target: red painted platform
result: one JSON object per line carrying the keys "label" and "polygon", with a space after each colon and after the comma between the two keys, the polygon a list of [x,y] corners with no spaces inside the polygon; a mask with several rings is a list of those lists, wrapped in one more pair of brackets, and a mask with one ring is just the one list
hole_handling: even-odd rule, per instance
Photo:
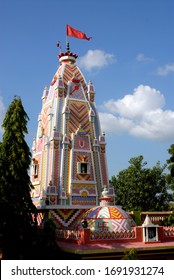
{"label": "red painted platform", "polygon": [[146,259],[155,259],[174,259],[174,242],[165,242],[161,243],[157,242],[151,243],[138,242],[118,243],[100,243],[81,245],[70,243],[63,242],[59,241],[58,244],[62,251],[71,254],[71,256],[77,257],[81,259],[102,259],[100,258],[110,259],[111,254],[113,256],[111,257],[116,259],[122,256],[126,249],[130,249],[133,248],[137,249],[137,253],[140,253],[141,257],[143,255],[147,257]]}

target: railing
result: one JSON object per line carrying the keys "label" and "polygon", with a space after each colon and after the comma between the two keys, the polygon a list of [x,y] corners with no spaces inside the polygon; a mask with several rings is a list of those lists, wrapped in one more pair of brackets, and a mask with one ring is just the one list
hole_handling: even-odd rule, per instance
{"label": "railing", "polygon": [[164,236],[170,237],[174,237],[174,227],[163,227],[163,232]]}
{"label": "railing", "polygon": [[110,240],[127,239],[135,239],[135,231],[133,230],[131,231],[111,232],[102,232],[104,231],[98,232],[90,232],[90,240]]}
{"label": "railing", "polygon": [[172,211],[165,211],[161,212],[141,212],[142,219],[141,219],[144,223],[144,220],[146,216],[147,214],[151,220],[152,223],[157,224],[164,221],[167,217],[173,213]]}
{"label": "railing", "polygon": [[130,240],[135,241],[136,239],[137,234],[137,229],[135,228],[131,231],[111,232],[100,231],[102,232],[91,231],[90,229],[84,229],[80,231],[70,230],[57,229],[56,231],[56,235],[57,241],[66,241],[81,244],[86,244],[101,241],[99,242],[106,241],[115,242],[119,241],[124,240],[125,242]]}
{"label": "railing", "polygon": [[81,233],[80,231],[70,230],[57,229],[56,232],[56,237],[59,239],[63,238],[63,239],[78,240],[81,238]]}
{"label": "railing", "polygon": [[[134,227],[132,231],[109,232],[103,231],[100,232],[92,231],[89,229],[82,229],[81,231],[69,230],[57,229],[56,232],[57,241],[59,242],[60,241],[73,243],[78,244],[92,244],[100,242],[101,243],[107,242],[108,243],[116,243],[139,242],[143,242],[143,229],[140,225],[140,227]],[[165,242],[170,241],[174,242],[174,227],[165,227],[159,226],[158,229],[159,242]]]}
{"label": "railing", "polygon": [[137,225],[142,225],[142,224],[144,221],[146,217],[146,215],[148,215],[152,223],[157,224],[159,224],[164,221],[167,217],[173,213],[172,211],[161,211],[157,212],[159,211],[154,212],[148,211],[131,211],[133,212],[129,212],[129,213],[135,221]]}

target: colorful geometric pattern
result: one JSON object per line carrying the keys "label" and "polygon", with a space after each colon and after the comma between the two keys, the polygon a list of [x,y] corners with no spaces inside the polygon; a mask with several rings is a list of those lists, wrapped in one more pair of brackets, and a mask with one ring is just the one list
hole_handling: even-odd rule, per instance
{"label": "colorful geometric pattern", "polygon": [[126,218],[126,219],[130,217],[130,215],[124,211],[121,207],[112,206],[108,206],[102,207],[103,206],[98,206],[88,210],[85,214],[85,218],[91,218],[96,219],[100,218],[118,219],[122,219]]}
{"label": "colorful geometric pattern", "polygon": [[59,159],[60,157],[60,149],[61,148],[57,149],[54,151],[54,155],[53,159],[54,157],[53,168],[54,172],[53,181],[54,186],[56,186],[56,192],[58,192],[58,186],[60,182],[59,174],[60,172],[60,161],[56,159]]}
{"label": "colorful geometric pattern", "polygon": [[85,210],[83,209],[58,209],[56,210],[51,210],[49,211],[49,215],[54,221],[58,229],[59,228],[67,228],[71,229],[75,228],[77,222],[79,218],[83,215]]}
{"label": "colorful geometric pattern", "polygon": [[91,206],[96,205],[96,197],[94,196],[72,196],[72,205],[84,205],[84,206],[86,205]]}
{"label": "colorful geometric pattern", "polygon": [[89,134],[90,129],[89,114],[88,108],[86,103],[78,102],[80,101],[73,102],[73,103],[69,101],[69,103],[68,105],[70,110],[70,114],[69,125],[67,133],[69,135],[71,135],[71,133],[75,133],[79,127],[80,124],[81,126],[86,133],[87,134]]}
{"label": "colorful geometric pattern", "polygon": [[65,151],[64,149],[64,159],[63,174],[63,180],[62,180],[64,188],[66,191],[67,196],[69,196],[70,191],[69,186],[69,177],[70,167],[69,169],[70,163],[70,153],[67,148]]}
{"label": "colorful geometric pattern", "polygon": [[107,168],[106,158],[106,154],[101,152],[100,155],[101,168],[102,172],[103,185],[107,185],[108,183]]}
{"label": "colorful geometric pattern", "polygon": [[34,222],[36,220],[38,225],[40,226],[43,222],[44,224],[44,222],[47,218],[48,217],[47,212],[38,212],[35,216],[33,213],[32,218]]}
{"label": "colorful geometric pattern", "polygon": [[[129,214],[119,207],[113,206],[99,206],[88,210],[83,216],[83,219],[86,219],[88,224],[88,228],[90,228],[92,232],[93,231],[102,232],[106,231],[107,232],[112,232],[131,231],[133,226],[135,226],[135,223]],[[78,227],[79,229],[82,221],[79,221],[78,223]]]}
{"label": "colorful geometric pattern", "polygon": [[85,93],[86,95],[87,90],[87,86],[85,81],[80,71],[76,65],[65,64],[65,67],[61,69],[63,70],[62,73],[63,80],[65,88],[65,92],[67,92],[67,85],[69,81],[71,81],[74,76],[79,80],[80,80],[81,83]]}
{"label": "colorful geometric pattern", "polygon": [[119,231],[131,231],[132,228],[130,223],[131,219],[130,222],[128,218],[126,221],[125,219],[114,219],[116,220],[112,220],[112,227],[114,232]]}
{"label": "colorful geometric pattern", "polygon": [[92,195],[96,195],[96,190],[95,185],[78,184],[77,184],[73,184],[75,185],[72,185],[72,195],[80,195],[82,190],[84,193],[84,189],[88,194]]}
{"label": "colorful geometric pattern", "polygon": [[100,231],[102,232],[94,232],[96,231],[92,232],[91,230],[90,239],[91,240],[95,241],[98,240],[109,240],[126,239],[135,239],[136,235],[135,237],[135,231],[133,230],[128,230],[130,231],[125,231],[107,232],[103,231],[105,232]]}

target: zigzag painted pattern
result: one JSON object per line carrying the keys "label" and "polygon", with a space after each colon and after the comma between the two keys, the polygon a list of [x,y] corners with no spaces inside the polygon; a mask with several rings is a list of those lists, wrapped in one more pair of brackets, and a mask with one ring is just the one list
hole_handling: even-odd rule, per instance
{"label": "zigzag painted pattern", "polygon": [[69,105],[70,111],[69,129],[69,133],[75,133],[79,127],[79,124],[81,124],[81,126],[88,135],[90,131],[90,126],[88,110],[87,104],[84,104],[80,102],[74,102]]}
{"label": "zigzag painted pattern", "polygon": [[74,75],[79,79],[81,83],[84,90],[86,96],[87,90],[87,86],[82,74],[81,73],[79,69],[78,69],[76,65],[72,65],[66,64],[62,72],[63,80],[65,88],[65,97],[67,94],[67,85],[69,81],[71,81]]}
{"label": "zigzag painted pattern", "polygon": [[116,219],[125,218],[125,214],[124,216],[123,213],[121,213],[117,208],[110,206],[112,207],[108,207],[108,209],[110,213],[110,218],[112,219]]}
{"label": "zigzag painted pattern", "polygon": [[50,210],[50,214],[54,220],[57,225],[66,228],[74,228],[77,222],[84,213],[86,211],[83,209],[80,210],[76,209],[60,209],[58,210]]}
{"label": "zigzag painted pattern", "polygon": [[101,208],[101,209],[98,213],[98,214],[96,218],[100,218],[98,219],[103,218],[110,218],[110,212],[108,211],[108,207],[105,207]]}
{"label": "zigzag painted pattern", "polygon": [[120,210],[122,209],[117,209],[116,207],[112,206],[106,207],[96,207],[88,210],[86,214],[86,218],[101,219],[124,219],[128,217],[130,218],[125,211],[124,215]]}
{"label": "zigzag painted pattern", "polygon": [[126,212],[120,207],[117,207],[120,212],[120,214],[121,212],[124,217],[125,218],[126,218],[130,219],[130,215]]}
{"label": "zigzag painted pattern", "polygon": [[[45,212],[41,212],[37,213],[36,219],[39,226],[40,225],[44,222],[43,221],[47,218],[47,213]],[[33,214],[32,216],[33,222],[35,220],[35,216]]]}

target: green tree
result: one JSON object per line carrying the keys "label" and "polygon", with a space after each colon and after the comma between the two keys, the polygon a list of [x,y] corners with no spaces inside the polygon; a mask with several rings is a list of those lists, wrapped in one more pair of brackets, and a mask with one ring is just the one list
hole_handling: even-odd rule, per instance
{"label": "green tree", "polygon": [[152,168],[147,168],[145,167],[147,163],[143,161],[143,155],[137,157],[131,158],[129,162],[130,164],[128,168],[119,172],[117,176],[112,176],[111,183],[114,185],[116,197],[116,204],[121,206],[127,211],[133,211],[131,210],[140,211],[149,211],[147,210],[155,211],[159,211],[168,209],[168,204],[172,196],[167,192],[168,186],[166,179],[166,175],[164,172],[166,166],[161,167],[159,162]]}
{"label": "green tree", "polygon": [[167,180],[170,185],[170,187],[174,192],[174,144],[172,144],[168,150],[169,155],[170,153],[170,157],[167,161],[168,166],[167,164],[167,166],[170,172],[167,176]]}
{"label": "green tree", "polygon": [[4,259],[13,258],[19,258],[21,254],[25,254],[24,251],[28,249],[31,242],[34,226],[32,217],[32,213],[35,213],[35,209],[30,196],[30,192],[32,188],[28,171],[30,165],[31,155],[29,148],[25,140],[25,134],[27,134],[27,123],[29,119],[24,109],[20,98],[16,96],[10,105],[6,113],[3,123],[4,132],[2,140],[0,144],[0,207],[1,211],[0,216],[0,223],[1,245],[3,252]]}
{"label": "green tree", "polygon": [[133,248],[132,248],[128,250],[125,250],[124,253],[124,258],[123,256],[122,260],[138,260],[138,254],[137,249]]}

